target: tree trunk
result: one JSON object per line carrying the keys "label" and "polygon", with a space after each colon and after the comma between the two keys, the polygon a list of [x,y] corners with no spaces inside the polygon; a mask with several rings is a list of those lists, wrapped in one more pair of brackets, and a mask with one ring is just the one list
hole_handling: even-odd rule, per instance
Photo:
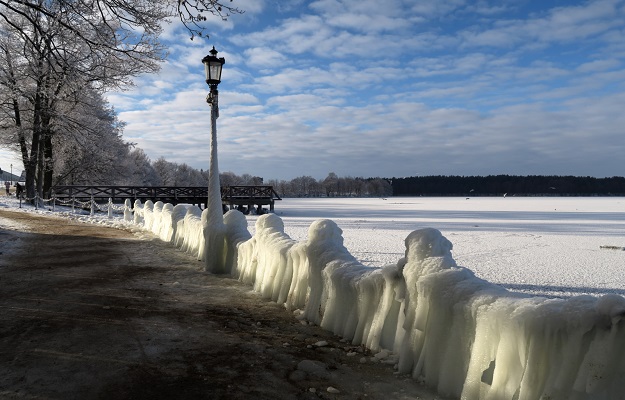
{"label": "tree trunk", "polygon": [[53,161],[52,132],[49,125],[49,120],[43,136],[43,196],[46,198],[51,198],[51,191],[53,176]]}
{"label": "tree trunk", "polygon": [[25,183],[26,187],[26,195],[33,202],[38,191],[35,185],[36,183],[36,178],[38,163],[38,159],[40,152],[41,121],[41,98],[39,90],[35,96],[34,109],[34,116],[32,134],[32,138],[30,155],[27,162],[25,163],[26,181]]}
{"label": "tree trunk", "polygon": [[43,151],[43,147],[40,143],[38,150],[37,164],[36,179],[36,191],[37,197],[36,201],[38,206],[43,206],[43,201],[42,203],[43,195],[43,178],[44,162]]}

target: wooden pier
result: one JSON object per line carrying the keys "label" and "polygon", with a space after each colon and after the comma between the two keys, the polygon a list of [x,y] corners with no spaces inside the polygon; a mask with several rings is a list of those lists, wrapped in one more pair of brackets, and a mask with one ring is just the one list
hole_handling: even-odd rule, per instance
{"label": "wooden pier", "polygon": [[[145,201],[150,200],[154,202],[159,201],[175,205],[180,204],[190,204],[207,207],[208,187],[173,187],[169,186],[155,187],[129,186],[113,186],[91,185],[81,186],[73,185],[53,186],[53,197],[62,201],[74,200],[79,201],[87,201],[92,199],[98,202],[106,202],[110,199],[115,203],[123,203],[126,199]],[[262,214],[263,206],[269,206],[269,211],[274,211],[276,200],[282,200],[271,186],[242,186],[225,186],[221,188],[222,203],[224,210],[231,209],[238,209],[247,213],[254,207],[257,213]]]}

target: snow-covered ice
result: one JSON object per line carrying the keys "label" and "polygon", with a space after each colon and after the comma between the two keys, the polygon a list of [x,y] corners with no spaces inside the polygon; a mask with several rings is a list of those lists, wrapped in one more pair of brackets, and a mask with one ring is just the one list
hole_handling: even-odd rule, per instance
{"label": "snow-covered ice", "polygon": [[[467,198],[392,197],[385,199],[378,198],[298,199],[286,199],[276,203],[276,213],[283,219],[286,233],[295,240],[305,240],[309,226],[316,219],[327,218],[336,222],[342,229],[345,245],[356,258],[366,265],[379,266],[396,262],[404,253],[404,240],[411,231],[425,227],[437,227],[453,244],[453,256],[458,264],[471,270],[479,277],[512,290],[535,294],[558,296],[613,293],[625,295],[625,252],[614,249],[602,249],[601,246],[625,247],[625,197],[475,197]],[[252,233],[254,217],[248,217]]]}

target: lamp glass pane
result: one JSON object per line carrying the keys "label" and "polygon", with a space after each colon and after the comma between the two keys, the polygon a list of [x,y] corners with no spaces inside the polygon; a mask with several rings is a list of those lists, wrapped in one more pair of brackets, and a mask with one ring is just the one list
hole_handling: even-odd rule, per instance
{"label": "lamp glass pane", "polygon": [[210,78],[209,63],[204,63],[205,69],[205,74],[206,80],[209,80]]}
{"label": "lamp glass pane", "polygon": [[211,63],[210,61],[209,72],[210,80],[220,81],[221,79],[221,74],[222,66],[220,62],[216,61],[212,61]]}

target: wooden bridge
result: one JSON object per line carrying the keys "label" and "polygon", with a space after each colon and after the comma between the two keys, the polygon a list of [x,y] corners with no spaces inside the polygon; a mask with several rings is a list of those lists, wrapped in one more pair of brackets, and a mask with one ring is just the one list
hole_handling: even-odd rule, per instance
{"label": "wooden bridge", "polygon": [[[124,186],[83,186],[66,185],[53,187],[53,198],[68,201],[73,199],[79,201],[85,201],[92,200],[106,202],[110,199],[115,203],[121,203],[128,199],[145,201],[150,200],[154,202],[159,201],[175,205],[181,203],[207,206],[208,192],[208,187],[172,187],[168,186],[158,187]],[[258,214],[262,213],[263,206],[269,206],[269,210],[274,211],[275,200],[282,200],[271,186],[223,186],[221,190],[222,203],[225,209],[238,209],[247,213],[256,205]]]}

